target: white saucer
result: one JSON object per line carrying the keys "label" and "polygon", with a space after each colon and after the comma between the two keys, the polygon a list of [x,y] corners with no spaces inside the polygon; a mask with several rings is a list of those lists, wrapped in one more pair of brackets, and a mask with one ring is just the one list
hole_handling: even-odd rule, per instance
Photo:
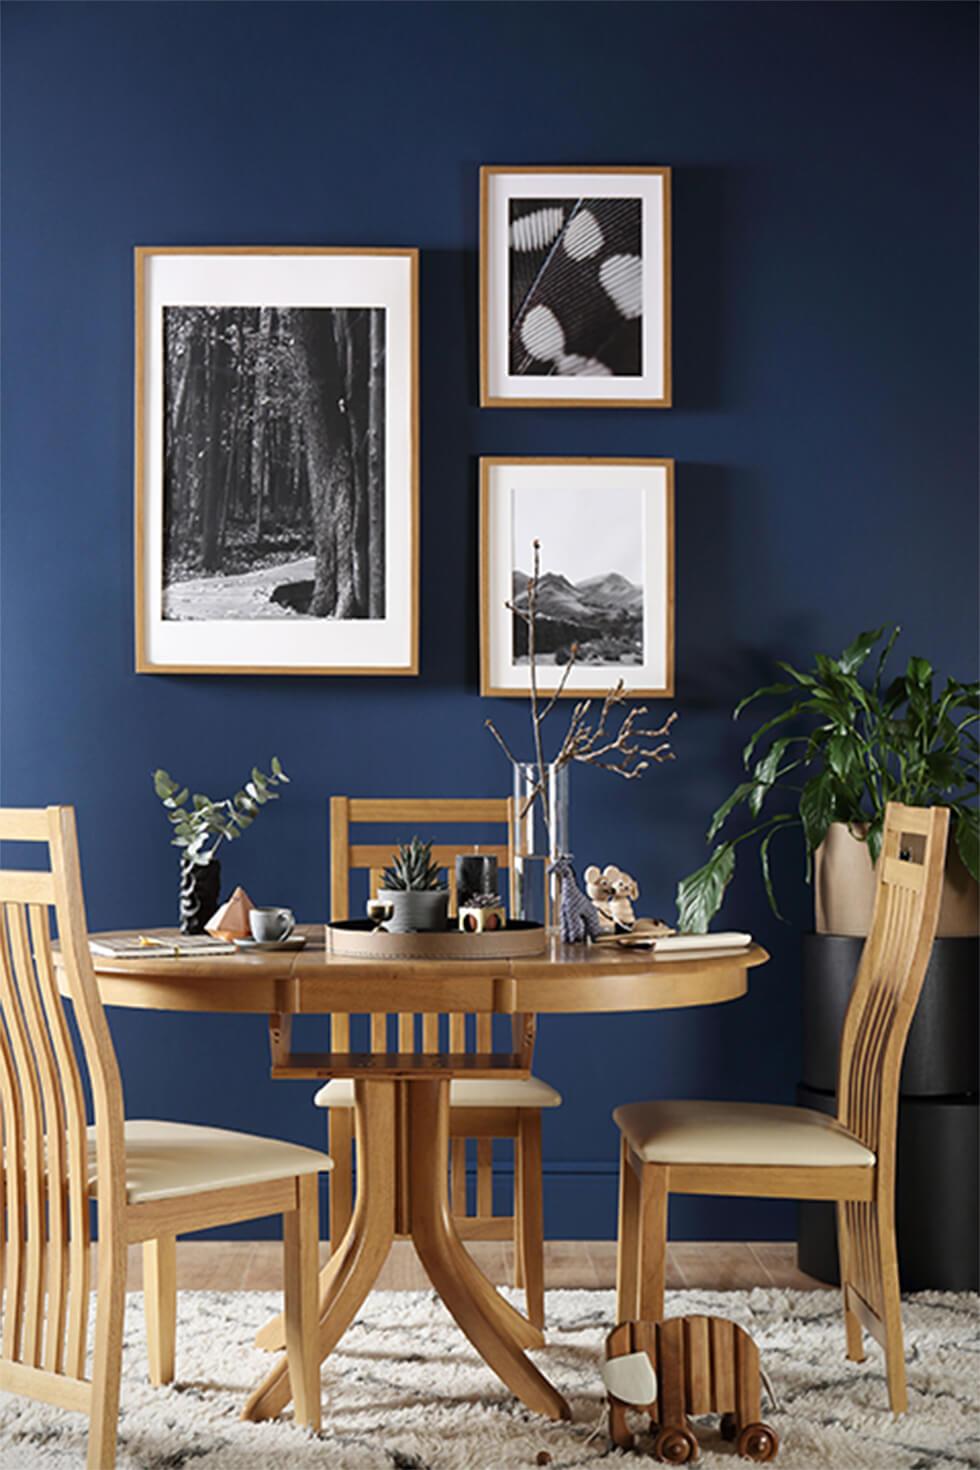
{"label": "white saucer", "polygon": [[303,934],[294,935],[282,940],[268,941],[260,941],[250,937],[235,938],[233,942],[239,948],[247,950],[266,951],[279,951],[301,949],[306,944],[307,936]]}

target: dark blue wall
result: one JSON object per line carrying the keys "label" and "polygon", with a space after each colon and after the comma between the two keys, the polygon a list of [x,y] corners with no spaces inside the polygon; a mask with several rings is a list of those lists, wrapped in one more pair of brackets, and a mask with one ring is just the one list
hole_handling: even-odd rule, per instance
{"label": "dark blue wall", "polygon": [[[491,707],[477,696],[476,460],[479,453],[669,455],[677,459],[677,763],[630,787],[575,772],[572,837],[580,860],[618,861],[640,876],[646,911],[669,912],[675,879],[700,861],[705,817],[736,780],[741,733],[728,712],[778,657],[840,648],[859,628],[900,620],[907,646],[964,678],[976,667],[976,8],[960,4],[8,4],[4,4],[2,798],[7,804],[76,803],[93,928],[171,921],[176,863],[147,774],[158,763],[216,796],[278,751],[295,783],[227,858],[226,873],[260,900],[290,902],[307,919],[325,914],[327,794],[478,794],[506,790],[508,772],[481,724]],[[136,676],[132,671],[132,262],[135,243],[419,245],[422,252],[422,676],[415,680]],[[675,408],[671,411],[480,411],[477,407],[477,182],[480,163],[665,163],[674,166]],[[809,902],[790,843],[779,861],[790,926],[772,921],[748,864],[731,891],[724,919],[754,931],[774,956],[743,1002],[717,1009],[638,1017],[548,1018],[540,1028],[539,1069],[565,1092],[565,1106],[547,1121],[548,1231],[555,1237],[614,1233],[614,1103],[646,1095],[691,1094],[789,1100],[798,1073],[798,950]],[[308,1084],[270,1084],[262,1020],[114,1013],[131,1115],[159,1114],[318,1140]],[[776,1204],[685,1200],[675,1204],[674,1234],[741,1238],[791,1234],[792,1211]],[[492,712],[520,743],[523,711],[503,701]]]}

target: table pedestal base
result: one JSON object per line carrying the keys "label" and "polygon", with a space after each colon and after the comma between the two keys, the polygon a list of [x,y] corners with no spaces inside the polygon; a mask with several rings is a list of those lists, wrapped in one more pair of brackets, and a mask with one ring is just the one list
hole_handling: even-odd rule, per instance
{"label": "table pedestal base", "polygon": [[[355,1208],[348,1230],[320,1276],[319,1361],[324,1361],[353,1320],[384,1265],[395,1234],[410,1235],[431,1282],[464,1333],[490,1367],[527,1407],[554,1419],[570,1418],[569,1405],[525,1355],[526,1348],[543,1346],[543,1335],[498,1293],[468,1255],[456,1231],[449,1206],[447,1172],[449,1134],[449,1078],[355,1080],[355,1117],[358,1181]],[[257,1420],[275,1417],[292,1398],[287,1363],[283,1356],[248,1399],[242,1417]],[[270,1321],[257,1336],[257,1346],[277,1348],[282,1344],[281,1318]]]}

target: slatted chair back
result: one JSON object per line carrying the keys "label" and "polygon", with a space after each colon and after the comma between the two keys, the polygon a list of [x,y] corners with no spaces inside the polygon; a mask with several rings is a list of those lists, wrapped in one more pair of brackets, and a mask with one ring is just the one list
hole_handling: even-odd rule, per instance
{"label": "slatted chair back", "polygon": [[889,802],[886,811],[881,850],[877,870],[875,906],[842,1031],[839,1065],[839,1121],[876,1154],[880,1165],[894,1156],[900,1071],[908,1033],[923,984],[935,933],[942,892],[949,817],[948,808],[915,808]]}
{"label": "slatted chair back", "polygon": [[[513,898],[513,803],[511,798],[419,799],[363,799],[335,796],[330,802],[330,910],[333,921],[350,917],[350,874],[367,870],[370,897],[376,895],[392,855],[392,842],[353,843],[350,828],[359,824],[410,824],[425,831],[432,826],[502,826],[505,841],[494,844],[480,843],[480,853],[496,857],[500,869],[507,873]],[[492,1051],[491,1016],[477,1015],[471,1038],[467,1039],[464,1015],[397,1014],[398,1050],[421,1050],[464,1052],[468,1050]],[[451,915],[456,912],[455,856],[473,850],[473,843],[460,839],[432,845],[433,860],[446,874]],[[331,1016],[331,1048],[336,1051],[350,1050],[349,1015],[337,1013]],[[371,1015],[371,1051],[389,1051],[389,1018],[384,1014]],[[520,1041],[514,1051],[525,1049],[529,1044],[528,1024],[522,1016],[514,1030]]]}
{"label": "slatted chair back", "polygon": [[[44,844],[49,866],[43,870],[0,869],[0,1115],[3,1151],[0,1210],[3,1321],[0,1336],[0,1388],[87,1410],[86,1351],[90,1287],[89,1201],[91,1173],[83,1076],[86,1071],[95,1114],[97,1189],[100,1207],[119,1219],[125,1207],[122,1087],[112,1041],[97,990],[88,943],[74,813],[71,807],[50,807],[44,810],[0,809],[0,842]],[[66,980],[82,1044],[78,1056],[52,964],[51,910],[56,918]]]}
{"label": "slatted chair back", "polygon": [[[370,896],[376,895],[392,853],[392,842],[361,844],[351,840],[351,827],[360,824],[408,824],[425,833],[433,826],[502,826],[504,841],[496,844],[480,843],[480,853],[496,856],[500,869],[508,874],[512,902],[514,890],[513,841],[513,802],[511,798],[443,799],[361,799],[335,795],[330,802],[330,912],[334,921],[349,918],[351,872],[368,871]],[[493,1049],[493,1017],[488,1014],[476,1015],[468,1032],[466,1015],[399,1013],[391,1025],[396,1026],[398,1051],[438,1051],[490,1053]],[[492,1171],[492,1142],[482,1137],[477,1144],[477,1215],[483,1217],[491,1215]],[[451,914],[456,909],[455,856],[472,850],[474,844],[458,839],[432,845],[433,860],[447,873]],[[532,1062],[535,1033],[535,1016],[522,1014],[512,1017],[512,1048],[529,1070]],[[454,1212],[466,1215],[465,1174],[465,1138],[456,1136],[452,1146],[452,1187]],[[377,1052],[389,1051],[389,1017],[384,1013],[370,1015],[370,1050]],[[350,1051],[350,1015],[331,1015],[331,1048],[336,1051]]]}

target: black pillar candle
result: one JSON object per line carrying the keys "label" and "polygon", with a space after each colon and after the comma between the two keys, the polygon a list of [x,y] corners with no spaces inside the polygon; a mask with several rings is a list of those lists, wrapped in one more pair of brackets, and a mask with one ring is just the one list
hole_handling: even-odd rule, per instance
{"label": "black pillar candle", "polygon": [[485,895],[498,896],[498,861],[495,855],[477,853],[458,854],[455,859],[455,872],[457,892],[457,907],[461,906],[474,896]]}

